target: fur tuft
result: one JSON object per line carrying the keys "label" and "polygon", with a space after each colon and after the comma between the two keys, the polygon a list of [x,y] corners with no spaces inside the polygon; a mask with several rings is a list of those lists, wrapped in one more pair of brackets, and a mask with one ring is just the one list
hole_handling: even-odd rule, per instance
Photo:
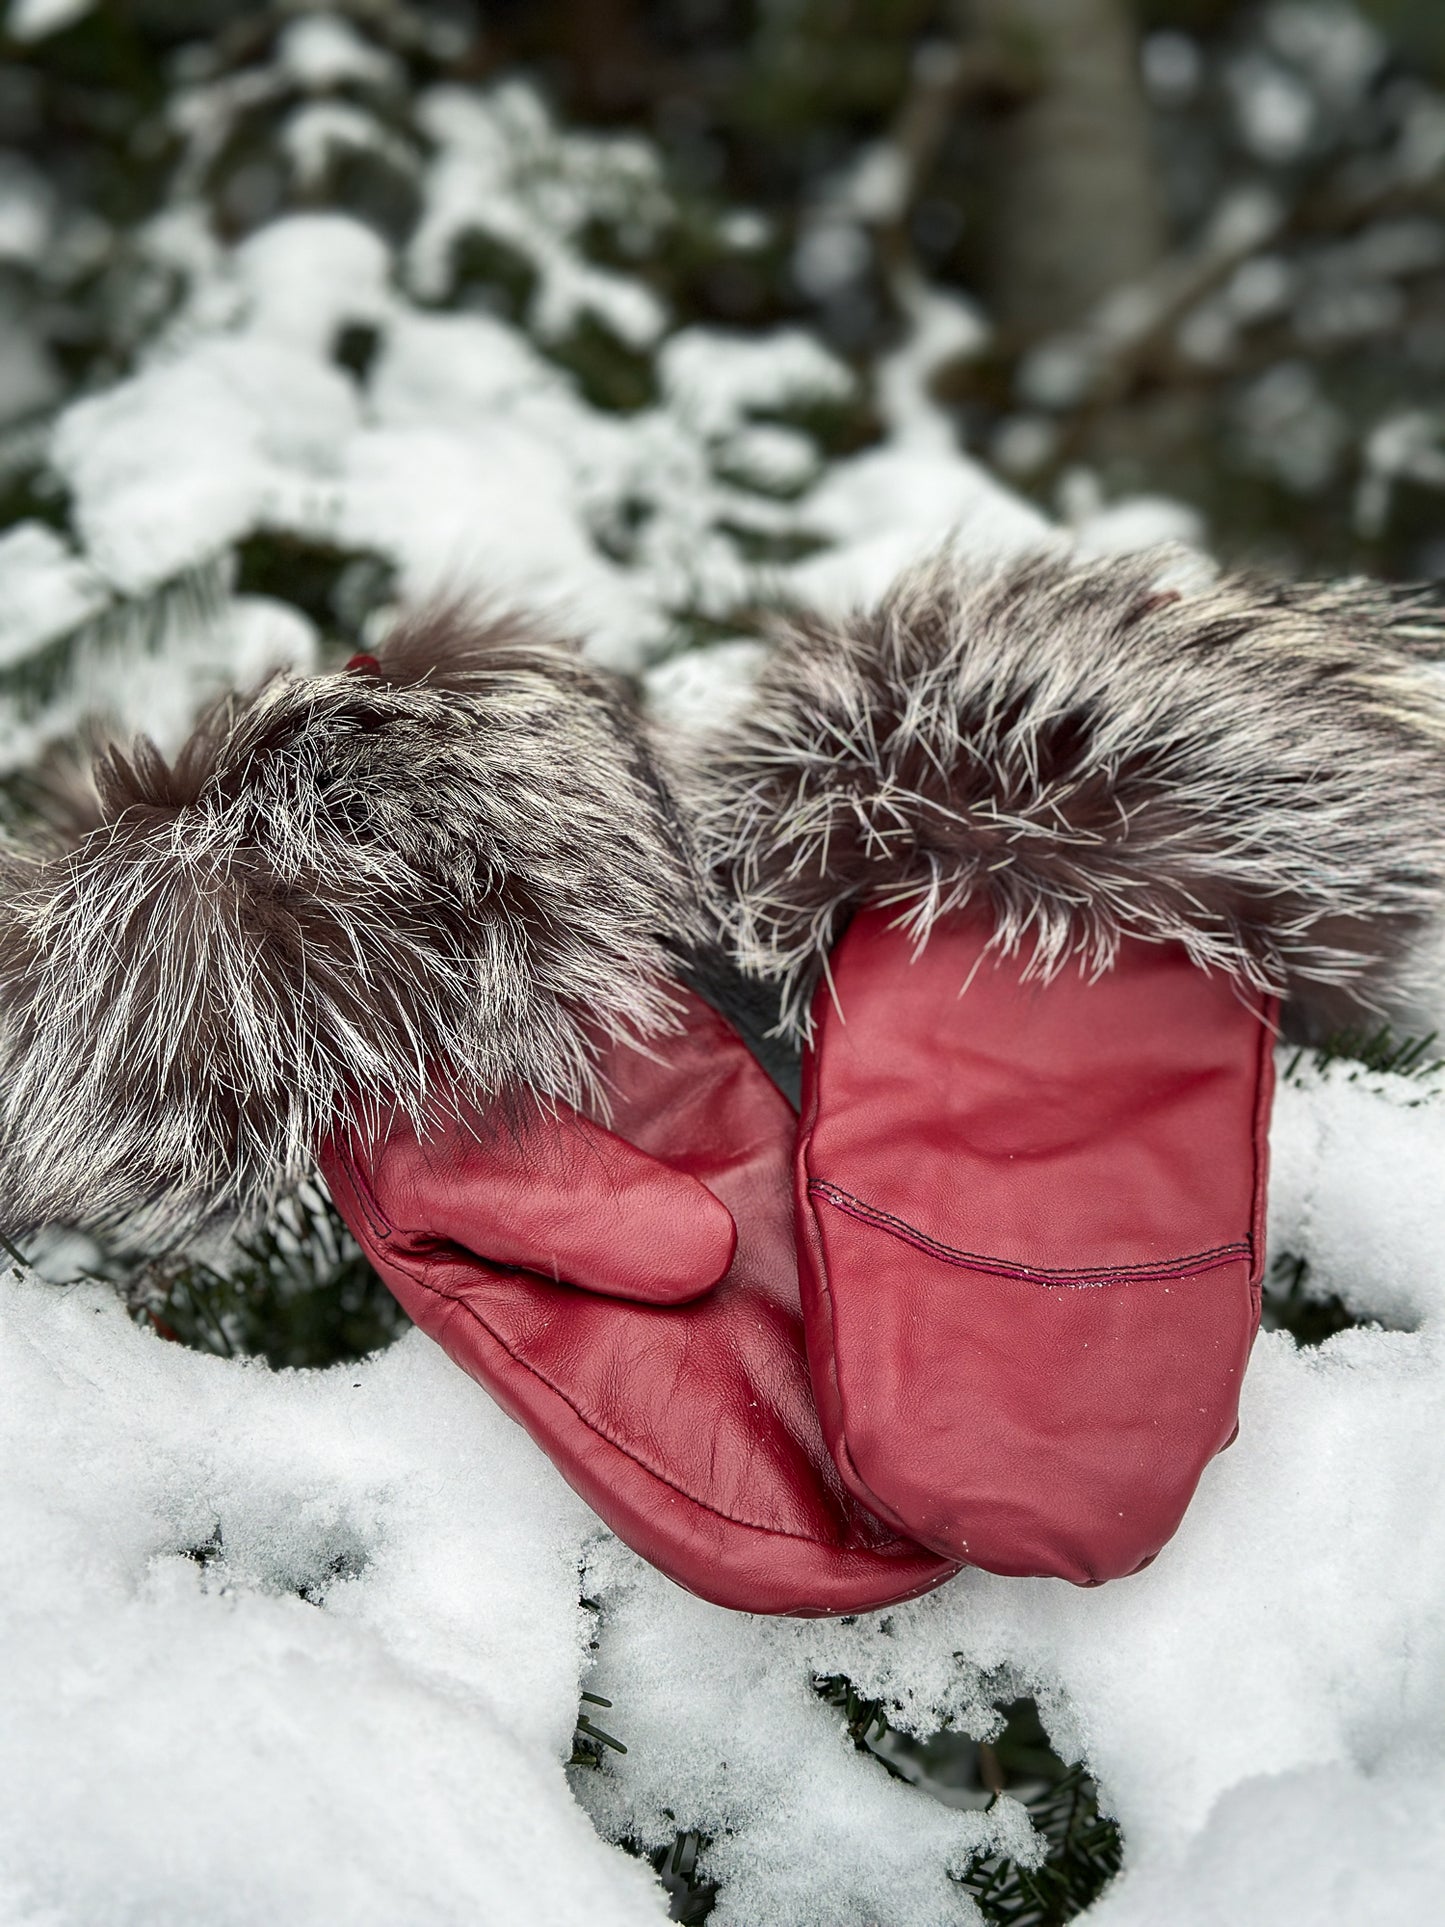
{"label": "fur tuft", "polygon": [[801,614],[784,624],[747,712],[697,747],[691,776],[698,830],[727,944],[743,968],[780,986],[784,1026],[804,1036],[812,992],[851,910],[865,900],[893,906],[922,943],[938,919],[967,904],[987,904],[1001,953],[1030,952],[1029,972],[1045,980],[1073,961],[1090,971],[1106,969],[1125,935],[1182,943],[1197,962],[1293,1000],[1292,1024],[1314,1032],[1391,1007],[1414,936],[1445,907],[1445,684],[1427,662],[1445,653],[1445,618],[1420,598],[1379,585],[1273,586],[1234,576],[1187,595],[1160,588],[1174,555],[1078,562],[1045,553],[980,573],[946,560],[903,580],[876,610],[836,622]]}
{"label": "fur tuft", "polygon": [[147,740],[99,758],[91,800],[76,788],[48,842],[7,847],[0,866],[0,1223],[9,1233],[52,1220],[169,1235],[219,1211],[262,1205],[309,1170],[314,1151],[344,1105],[422,1122],[444,1088],[600,1103],[594,1051],[600,1037],[641,1037],[670,1025],[671,948],[697,937],[696,883],[674,808],[622,686],[514,620],[484,623],[453,607],[420,615],[395,631],[374,668],[307,679],[284,675],[210,709],[171,763]]}

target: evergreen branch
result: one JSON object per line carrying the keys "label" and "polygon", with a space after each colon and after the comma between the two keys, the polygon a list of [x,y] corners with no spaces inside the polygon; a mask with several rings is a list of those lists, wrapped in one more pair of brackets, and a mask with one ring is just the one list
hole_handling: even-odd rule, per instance
{"label": "evergreen branch", "polygon": [[296,1193],[268,1224],[236,1234],[230,1247],[236,1259],[222,1265],[194,1255],[166,1251],[140,1261],[108,1259],[104,1272],[116,1284],[132,1316],[172,1339],[220,1356],[263,1355],[273,1367],[317,1367],[370,1354],[393,1342],[410,1324],[405,1315],[364,1258],[328,1197],[309,1187]]}

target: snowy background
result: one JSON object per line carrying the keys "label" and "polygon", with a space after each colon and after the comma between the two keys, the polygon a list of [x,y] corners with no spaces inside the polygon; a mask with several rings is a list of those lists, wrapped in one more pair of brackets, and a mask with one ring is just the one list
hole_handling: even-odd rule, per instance
{"label": "snowy background", "polygon": [[[1430,1049],[1355,1043],[1326,1058],[1285,1053],[1272,1141],[1275,1324],[1255,1346],[1237,1444],[1211,1467],[1177,1540],[1148,1572],[1096,1592],[967,1573],[922,1602],[850,1623],[775,1623],[728,1615],[679,1593],[614,1541],[519,1432],[418,1333],[316,1370],[273,1369],[235,1324],[217,1345],[146,1288],[95,1282],[106,1256],[62,1238],[0,1282],[0,1919],[42,1927],[279,1922],[633,1923],[669,1917],[654,1864],[670,1854],[673,1915],[734,1927],[896,1927],[1067,1916],[1001,1912],[979,1868],[1042,1866],[1037,1777],[1015,1772],[995,1800],[976,1745],[909,1746],[943,1729],[991,1744],[1020,1700],[1036,1702],[1057,1763],[1081,1762],[1123,1841],[1123,1871],[1084,1916],[1101,1927],[1429,1920],[1445,1880],[1445,1078]],[[205,694],[279,663],[329,663],[378,633],[399,601],[466,590],[553,611],[680,722],[716,716],[757,667],[741,615],[771,595],[846,604],[945,539],[978,556],[1060,540],[1097,554],[1182,539],[1210,566],[1210,502],[1173,494],[1167,473],[1086,460],[1102,383],[1131,383],[1141,340],[1217,373],[1219,406],[1272,380],[1231,446],[1306,504],[1265,546],[1293,556],[1363,542],[1420,570],[1439,558],[1440,412],[1379,380],[1331,398],[1299,341],[1229,363],[1265,327],[1315,328],[1330,273],[1351,354],[1408,323],[1425,366],[1445,234],[1419,196],[1445,165],[1445,102],[1395,69],[1379,30],[1346,8],[1272,7],[1218,57],[1238,149],[1256,158],[1135,296],[1019,353],[987,419],[956,397],[1007,337],[967,286],[889,245],[910,148],[869,136],[799,204],[790,234],[791,310],[727,323],[658,265],[684,256],[764,278],[777,258],[777,215],[689,196],[650,139],[561,120],[525,72],[469,73],[466,22],[446,10],[279,11],[180,48],[147,112],[107,132],[138,183],[129,212],[43,164],[93,61],[120,60],[122,28],[83,0],[10,0],[0,101],[29,103],[31,136],[0,155],[0,761],[9,811],[24,813],[26,773],[97,713],[173,744]],[[1196,100],[1212,45],[1169,26],[1143,45],[1156,109]],[[1342,172],[1366,200],[1344,265],[1294,208]],[[888,324],[844,296],[885,274]]]}

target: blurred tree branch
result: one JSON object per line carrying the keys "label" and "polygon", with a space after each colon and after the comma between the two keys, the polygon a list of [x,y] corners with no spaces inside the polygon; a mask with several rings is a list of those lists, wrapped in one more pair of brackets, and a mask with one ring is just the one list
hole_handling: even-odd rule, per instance
{"label": "blurred tree branch", "polygon": [[[875,229],[881,256],[894,281],[917,272],[909,232],[909,218],[963,112],[967,108],[1020,106],[1038,86],[1034,68],[1003,44],[978,38],[964,18],[959,36],[951,40],[928,40],[917,49],[911,65],[909,85],[885,141],[898,167],[897,193],[892,208]],[[966,8],[959,4],[953,12],[966,16]]]}
{"label": "blurred tree branch", "polygon": [[[1210,364],[1180,354],[1177,333],[1188,317],[1246,263],[1269,247],[1348,236],[1377,219],[1423,209],[1445,213],[1445,156],[1432,168],[1379,169],[1368,182],[1341,180],[1331,172],[1304,186],[1290,205],[1260,190],[1244,190],[1223,201],[1199,238],[1164,258],[1149,275],[1131,287],[1115,290],[1073,335],[1058,335],[1022,360],[1018,381],[1024,399],[1061,409],[1069,416],[1054,458],[1063,463],[1079,455],[1095,422],[1149,383],[1211,384],[1234,377],[1262,358],[1248,349],[1243,331],[1236,351]],[[1274,342],[1264,361],[1289,350],[1287,342]]]}

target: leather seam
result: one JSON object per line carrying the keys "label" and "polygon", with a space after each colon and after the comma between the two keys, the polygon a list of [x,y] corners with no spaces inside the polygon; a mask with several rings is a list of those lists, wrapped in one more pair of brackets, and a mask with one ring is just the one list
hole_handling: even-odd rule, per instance
{"label": "leather seam", "polygon": [[568,1395],[541,1372],[514,1352],[469,1301],[431,1283],[431,1273],[443,1260],[436,1260],[421,1274],[410,1272],[422,1288],[468,1314],[509,1358],[573,1411],[589,1432],[602,1440],[652,1478],[700,1509],[730,1524],[748,1530],[814,1545],[821,1543],[815,1536],[736,1517],[701,1499],[648,1464],[633,1451],[597,1426]]}
{"label": "leather seam", "polygon": [[[811,1242],[816,1242],[815,1265],[817,1288],[828,1326],[828,1370],[838,1418],[837,1440],[824,1439],[844,1481],[856,1498],[899,1535],[916,1543],[914,1531],[873,1487],[857,1463],[850,1438],[842,1379],[838,1366],[837,1314],[822,1239],[822,1229],[814,1203],[815,1195],[827,1196],[829,1188],[823,1181],[806,1176],[802,1201],[811,1230]],[[809,1093],[797,1153],[800,1172],[806,1173],[812,1146],[812,1134],[817,1108],[816,1086],[808,1092],[810,1065],[805,1065],[805,1090]],[[798,1262],[801,1271],[805,1233],[802,1210],[799,1214]],[[938,1556],[937,1547],[926,1547]]]}
{"label": "leather seam", "polygon": [[948,1246],[903,1220],[881,1210],[828,1181],[810,1177],[808,1191],[856,1220],[870,1225],[949,1264],[1051,1288],[1088,1288],[1099,1285],[1180,1278],[1221,1266],[1241,1258],[1253,1258],[1252,1240],[1230,1243],[1156,1263],[1064,1269],[1029,1266]]}
{"label": "leather seam", "polygon": [[[438,1258],[427,1263],[419,1273],[414,1266],[399,1263],[399,1254],[388,1249],[388,1260],[406,1272],[425,1290],[459,1310],[464,1310],[512,1361],[563,1402],[590,1431],[648,1475],[701,1510],[742,1529],[814,1545],[821,1542],[814,1536],[736,1517],[704,1501],[652,1467],[616,1439],[600,1429],[563,1390],[512,1350],[469,1301],[432,1283],[432,1273],[448,1261]],[[343,1167],[355,1197],[370,1221],[371,1215],[364,1207],[371,1202],[378,1218],[382,1216],[352,1159],[346,1156]],[[393,1227],[389,1225],[378,1241],[385,1247],[392,1245]]]}
{"label": "leather seam", "polygon": [[389,1243],[395,1231],[394,1225],[381,1209],[370,1183],[364,1179],[354,1157],[347,1151],[342,1151],[339,1160],[340,1165],[363,1217],[380,1242]]}

